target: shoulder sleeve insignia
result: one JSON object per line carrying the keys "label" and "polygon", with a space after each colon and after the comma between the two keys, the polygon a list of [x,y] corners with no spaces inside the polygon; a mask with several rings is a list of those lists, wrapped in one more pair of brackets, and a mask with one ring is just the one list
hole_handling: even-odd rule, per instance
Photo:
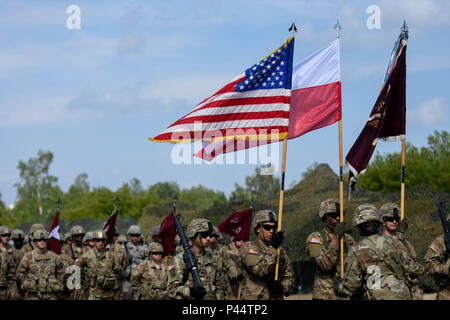
{"label": "shoulder sleeve insignia", "polygon": [[434,252],[437,253],[439,251],[440,251],[438,247],[434,244],[432,244],[428,247]]}
{"label": "shoulder sleeve insignia", "polygon": [[167,269],[170,271],[171,270],[174,268],[174,264],[170,264]]}
{"label": "shoulder sleeve insignia", "polygon": [[316,237],[312,237],[310,241],[310,243],[319,244],[323,243],[322,242],[320,238]]}
{"label": "shoulder sleeve insignia", "polygon": [[248,251],[248,253],[253,254],[258,254],[258,251],[256,249],[250,248]]}

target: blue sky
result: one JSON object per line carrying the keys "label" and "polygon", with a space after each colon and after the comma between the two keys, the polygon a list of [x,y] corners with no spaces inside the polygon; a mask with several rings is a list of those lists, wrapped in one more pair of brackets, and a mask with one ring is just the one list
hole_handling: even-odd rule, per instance
{"label": "blue sky", "polygon": [[[236,182],[243,185],[246,176],[254,173],[255,164],[207,164],[175,165],[171,158],[173,144],[151,142],[146,138],[155,136],[241,72],[263,58],[287,39],[290,35],[287,29],[294,20],[300,30],[296,35],[294,63],[333,41],[336,35],[333,27],[339,17],[341,25],[341,51],[343,118],[343,151],[345,156],[363,127],[378,95],[392,48],[404,19],[410,28],[407,56],[407,140],[418,147],[427,145],[427,137],[435,130],[449,130],[450,117],[448,81],[450,68],[450,3],[444,0],[350,1],[239,0],[217,1],[210,0],[124,1],[21,1],[0,1],[0,146],[2,153],[0,172],[0,192],[6,205],[14,203],[16,196],[15,183],[19,182],[18,162],[36,156],[39,149],[52,151],[55,156],[49,173],[59,178],[58,184],[65,192],[79,173],[86,172],[91,186],[106,186],[112,190],[137,177],[144,187],[163,181],[176,181],[182,187],[201,185],[230,194]],[[287,186],[300,179],[301,174],[313,163],[327,163],[338,172],[338,126],[335,124],[288,142],[286,173]],[[81,11],[79,29],[68,29],[65,22],[70,16],[65,10],[71,5],[78,5]],[[374,13],[365,11],[371,4],[380,7],[380,29],[369,29],[366,22]],[[377,147],[379,154],[401,151],[401,144],[381,142]]]}

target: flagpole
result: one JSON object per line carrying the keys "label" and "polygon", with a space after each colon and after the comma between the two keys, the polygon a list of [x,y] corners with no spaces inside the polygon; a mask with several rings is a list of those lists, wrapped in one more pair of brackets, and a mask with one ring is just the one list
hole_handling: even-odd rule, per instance
{"label": "flagpole", "polygon": [[[338,123],[339,124],[338,128],[339,132],[339,191],[340,213],[340,222],[344,222],[344,201],[343,170],[343,145],[342,122],[342,114],[341,118]],[[340,273],[342,279],[344,275],[344,237],[341,237],[340,242]],[[336,38],[340,40],[340,32],[342,28],[338,20],[334,27],[336,31]],[[341,101],[340,100],[341,110],[342,108],[342,96],[340,92],[339,96]]]}
{"label": "flagpole", "polygon": [[[406,144],[406,127],[405,130],[405,136],[402,140],[402,154],[401,175],[401,205],[400,203],[401,209],[401,220],[403,220],[405,215],[405,209],[404,211],[405,203],[405,172]],[[402,43],[405,44],[408,38],[408,25],[407,27],[406,22],[404,19],[404,22],[401,28],[401,31]]]}
{"label": "flagpole", "polygon": [[[283,147],[282,168],[282,174],[280,192],[279,210],[278,219],[278,231],[281,231],[282,225],[283,203],[284,197],[284,193],[285,171],[286,160],[287,146],[287,138],[288,140],[287,136],[283,141]],[[277,259],[275,273],[275,280],[278,280],[279,267],[280,253],[280,246],[277,250]]]}

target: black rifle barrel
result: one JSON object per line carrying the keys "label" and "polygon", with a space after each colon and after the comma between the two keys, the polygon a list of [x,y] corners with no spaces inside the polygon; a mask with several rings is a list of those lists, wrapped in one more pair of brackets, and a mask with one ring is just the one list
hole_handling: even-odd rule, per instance
{"label": "black rifle barrel", "polygon": [[445,214],[443,207],[442,201],[440,199],[437,193],[435,193],[435,199],[438,209],[439,217],[444,230],[444,240],[446,247],[446,252],[450,254],[450,233]]}
{"label": "black rifle barrel", "polygon": [[187,268],[192,275],[194,287],[203,287],[198,271],[197,258],[194,252],[192,252],[187,239],[182,228],[181,224],[176,215],[174,210],[174,206],[172,204],[171,211],[174,217],[175,223],[176,228],[180,238],[180,241],[184,249],[184,253],[183,257],[186,264]]}

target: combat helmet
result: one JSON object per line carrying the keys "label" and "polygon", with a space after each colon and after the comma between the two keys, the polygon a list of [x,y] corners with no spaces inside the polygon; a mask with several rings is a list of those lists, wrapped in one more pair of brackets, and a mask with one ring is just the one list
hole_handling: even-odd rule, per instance
{"label": "combat helmet", "polygon": [[124,235],[120,235],[117,240],[118,243],[121,244],[126,244],[127,242],[127,237]]}
{"label": "combat helmet", "polygon": [[325,200],[320,204],[320,205],[318,214],[320,219],[324,219],[323,218],[326,214],[331,213],[337,212],[339,211],[339,207],[340,201],[336,198],[329,198]]}
{"label": "combat helmet", "polygon": [[359,205],[355,210],[353,217],[353,225],[356,226],[360,225],[366,222],[372,221],[376,221],[382,223],[379,213],[377,209],[374,205],[368,203],[364,203],[364,204]]}
{"label": "combat helmet", "polygon": [[33,233],[32,238],[33,241],[42,240],[48,240],[49,238],[49,233],[45,230],[38,230]]}
{"label": "combat helmet", "polygon": [[160,229],[160,227],[161,226],[157,225],[152,227],[151,236],[153,237],[157,237],[159,233]]}
{"label": "combat helmet", "polygon": [[45,228],[42,224],[38,223],[34,223],[36,224],[32,224],[30,228],[29,233],[30,237],[32,237],[33,233],[38,230],[45,230]]}
{"label": "combat helmet", "polygon": [[64,234],[64,239],[63,237],[64,241],[70,240],[68,239],[71,239],[72,235],[70,232],[69,232],[68,232]]}
{"label": "combat helmet", "polygon": [[187,226],[186,237],[189,238],[193,238],[197,233],[204,232],[208,232],[211,234],[213,231],[213,226],[211,222],[209,220],[201,218],[196,218],[192,220],[191,221]]}
{"label": "combat helmet", "polygon": [[164,252],[164,250],[162,244],[158,242],[151,242],[148,247],[148,249],[149,253],[154,252]]}
{"label": "combat helmet", "polygon": [[385,203],[380,207],[379,212],[381,218],[389,217],[393,217],[395,216],[399,217],[400,215],[400,206],[394,203]]}
{"label": "combat helmet", "polygon": [[265,210],[259,210],[255,215],[253,221],[253,227],[255,231],[257,227],[258,227],[260,223],[267,222],[273,222],[278,223],[277,216],[273,211],[268,209],[263,209]]}
{"label": "combat helmet", "polygon": [[102,230],[97,230],[93,232],[93,239],[99,239],[106,240],[107,238],[106,232]]}
{"label": "combat helmet", "polygon": [[25,237],[24,232],[22,230],[18,229],[14,229],[11,234],[11,238],[14,240],[18,240],[22,239],[22,241]]}
{"label": "combat helmet", "polygon": [[127,234],[129,235],[132,234],[137,235],[141,235],[141,230],[139,226],[137,225],[131,225],[128,230]]}
{"label": "combat helmet", "polygon": [[84,236],[82,241],[83,243],[87,241],[92,241],[93,239],[93,233],[92,231],[88,231]]}
{"label": "combat helmet", "polygon": [[7,226],[0,226],[0,235],[3,236],[9,236],[11,235],[11,231],[9,227]]}
{"label": "combat helmet", "polygon": [[78,235],[84,236],[85,234],[86,233],[84,228],[83,227],[79,225],[75,225],[70,229],[70,233],[71,233],[73,237],[80,236]]}

